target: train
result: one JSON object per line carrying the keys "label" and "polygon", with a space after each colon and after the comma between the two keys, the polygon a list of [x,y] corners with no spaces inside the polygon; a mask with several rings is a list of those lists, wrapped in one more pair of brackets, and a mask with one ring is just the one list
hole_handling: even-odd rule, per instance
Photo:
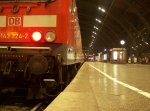
{"label": "train", "polygon": [[0,0],[0,94],[10,93],[14,93],[19,90],[25,90],[28,99],[38,99],[45,98],[49,96],[54,96],[58,93],[63,90],[64,86],[67,86],[77,71],[84,61],[83,60],[82,46],[82,42],[79,23],[76,2],[75,0]]}

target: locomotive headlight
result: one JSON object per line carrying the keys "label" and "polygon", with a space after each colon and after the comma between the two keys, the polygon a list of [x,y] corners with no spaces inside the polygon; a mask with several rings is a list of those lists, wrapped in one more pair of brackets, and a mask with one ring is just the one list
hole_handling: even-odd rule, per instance
{"label": "locomotive headlight", "polygon": [[54,32],[47,32],[45,38],[45,39],[47,42],[51,42],[55,40],[56,37]]}
{"label": "locomotive headlight", "polygon": [[36,42],[40,41],[42,37],[41,33],[39,32],[34,32],[32,35],[32,39]]}

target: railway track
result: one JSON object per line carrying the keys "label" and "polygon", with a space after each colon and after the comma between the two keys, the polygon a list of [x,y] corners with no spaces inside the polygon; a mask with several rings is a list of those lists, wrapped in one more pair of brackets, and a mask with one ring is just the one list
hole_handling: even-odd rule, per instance
{"label": "railway track", "polygon": [[11,98],[6,98],[2,97],[4,98],[0,98],[0,111],[43,111],[51,102],[54,98],[55,97],[46,99],[40,100],[27,100],[24,98],[17,97]]}
{"label": "railway track", "polygon": [[19,103],[5,104],[0,105],[0,111],[42,111],[46,108],[48,104],[50,104],[51,101],[48,102],[44,103],[46,102],[41,102],[34,104],[36,103],[32,103],[29,105],[23,103]]}

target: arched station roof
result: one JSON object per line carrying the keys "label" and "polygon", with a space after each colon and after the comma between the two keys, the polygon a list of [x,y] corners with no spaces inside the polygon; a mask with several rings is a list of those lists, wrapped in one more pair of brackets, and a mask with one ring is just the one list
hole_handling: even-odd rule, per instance
{"label": "arched station roof", "polygon": [[129,51],[130,53],[139,52],[137,53],[145,52],[149,52],[150,54],[150,0],[76,0],[80,27],[82,38],[83,49],[86,50],[93,50],[94,52],[98,52],[103,50],[105,49],[109,49],[119,47],[121,47],[120,42],[120,40],[125,40],[126,42],[125,46]]}

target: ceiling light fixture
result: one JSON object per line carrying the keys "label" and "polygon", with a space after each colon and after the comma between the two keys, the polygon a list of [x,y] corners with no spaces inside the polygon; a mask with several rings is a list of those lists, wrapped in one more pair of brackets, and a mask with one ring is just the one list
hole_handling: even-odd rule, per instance
{"label": "ceiling light fixture", "polygon": [[95,20],[100,23],[102,22],[102,21],[96,18]]}
{"label": "ceiling light fixture", "polygon": [[96,38],[96,37],[92,35],[92,38]]}
{"label": "ceiling light fixture", "polygon": [[96,35],[97,33],[93,31],[92,33]]}
{"label": "ceiling light fixture", "polygon": [[99,30],[99,28],[95,26],[94,25],[94,29]]}
{"label": "ceiling light fixture", "polygon": [[147,45],[149,45],[149,43],[147,42],[144,43]]}
{"label": "ceiling light fixture", "polygon": [[99,11],[100,10],[104,13],[107,11],[103,8],[102,7],[98,7]]}

